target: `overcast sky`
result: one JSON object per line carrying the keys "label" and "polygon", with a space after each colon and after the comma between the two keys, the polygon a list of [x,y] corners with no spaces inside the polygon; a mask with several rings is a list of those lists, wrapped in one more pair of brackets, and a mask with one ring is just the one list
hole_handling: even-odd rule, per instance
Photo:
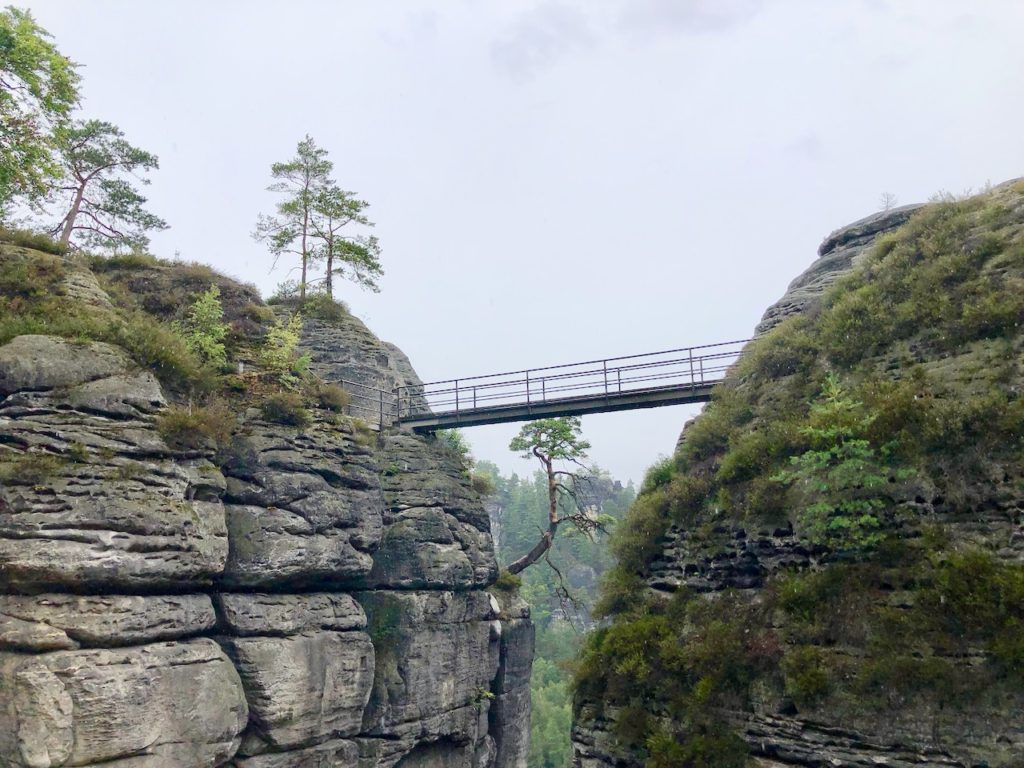
{"label": "overcast sky", "polygon": [[[289,159],[306,132],[331,153],[339,184],[369,200],[387,271],[378,296],[342,285],[341,296],[378,335],[403,347],[425,381],[746,338],[765,309],[810,262],[827,232],[877,210],[883,191],[907,203],[1024,175],[1024,2],[1017,0],[653,0],[384,2],[47,0],[27,4],[64,53],[83,65],[83,115],[118,123],[131,141],[159,155],[161,164],[148,191],[153,209],[172,225],[152,241],[156,255],[200,261],[259,286],[266,296],[286,275],[250,237],[258,212],[270,212],[275,198],[265,191],[271,162]],[[659,454],[668,454],[693,406],[585,417],[594,460],[620,478],[638,479]],[[521,469],[506,448],[515,426],[467,429],[476,456]]]}

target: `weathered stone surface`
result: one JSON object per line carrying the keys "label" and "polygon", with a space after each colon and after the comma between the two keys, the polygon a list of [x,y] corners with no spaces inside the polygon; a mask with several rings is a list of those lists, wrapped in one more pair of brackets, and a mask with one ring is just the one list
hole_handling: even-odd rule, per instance
{"label": "weathered stone surface", "polygon": [[24,390],[43,390],[76,385],[125,372],[131,367],[127,353],[117,347],[99,342],[79,343],[44,335],[22,335],[0,347],[0,397]]}
{"label": "weathered stone surface", "polygon": [[17,337],[0,349],[0,376],[10,394],[0,402],[0,460],[9,479],[0,488],[0,573],[8,589],[63,587],[131,591],[206,582],[222,571],[227,554],[227,536],[220,496],[225,481],[213,465],[203,459],[175,459],[154,427],[150,413],[164,403],[162,392],[151,374],[133,372],[123,351],[105,344],[78,345],[48,336]]}
{"label": "weathered stone surface", "polygon": [[350,595],[333,593],[279,594],[225,593],[216,596],[218,611],[226,626],[233,634],[241,636],[260,635],[287,635],[296,634],[309,630],[323,630],[346,631],[366,628],[366,618],[363,610]]}
{"label": "weathered stone surface", "polygon": [[217,621],[209,595],[154,596],[78,596],[63,594],[44,594],[30,596],[0,595],[0,650],[17,650],[34,652],[85,647],[111,647],[142,644],[202,633],[212,629]]}
{"label": "weathered stone surface", "polygon": [[205,582],[222,571],[228,549],[223,507],[219,502],[200,500],[187,470],[168,462],[139,469],[140,476],[124,479],[94,465],[69,465],[60,467],[57,475],[35,485],[6,485],[0,489],[0,571],[6,584],[15,587],[67,586],[74,589],[86,583],[95,590],[105,585],[126,590]]}
{"label": "weathered stone surface", "polygon": [[494,768],[525,768],[527,764],[531,718],[530,681],[535,648],[535,627],[529,619],[529,605],[517,594],[494,590],[492,596],[500,617],[499,666],[491,687],[493,698],[489,713],[489,731],[495,742]]}
{"label": "weathered stone surface", "polygon": [[348,768],[359,765],[359,751],[355,742],[347,740],[333,740],[314,747],[280,753],[273,753],[245,758],[236,758],[232,764],[238,768]]}
{"label": "weathered stone surface", "polygon": [[355,595],[368,614],[368,628],[377,648],[377,668],[372,695],[364,716],[363,733],[386,736],[404,723],[414,723],[417,729],[432,716],[478,703],[484,704],[498,665],[498,642],[492,631],[493,616],[489,596],[482,592],[401,592],[375,591]]}
{"label": "weathered stone surface", "polygon": [[388,511],[385,518],[385,529],[378,551],[374,554],[373,569],[363,582],[367,587],[434,588],[462,588],[488,585],[497,575],[488,518],[458,459],[429,439],[407,433],[383,434],[380,456],[383,489]]}
{"label": "weathered stone surface", "polygon": [[[338,383],[352,395],[352,402],[346,410],[349,414],[364,419],[369,425],[391,424],[396,414],[394,393],[397,387],[407,387],[406,392],[415,392],[421,382],[405,355],[393,345],[381,341],[357,318],[349,316],[336,322],[326,322],[309,317],[304,324],[300,349],[310,356],[310,370],[326,381]],[[422,404],[422,398],[414,394],[411,401],[418,406]]]}
{"label": "weathered stone surface", "polygon": [[[503,693],[492,703],[518,722],[505,725],[490,709],[500,653],[510,654],[505,667],[521,679],[523,655],[507,645],[521,630],[504,628],[482,587],[497,574],[486,516],[458,458],[427,438],[410,435],[377,436],[354,423],[319,419],[303,431],[260,421],[257,408],[240,415],[240,431],[223,474],[203,451],[172,451],[157,432],[155,418],[168,403],[158,381],[115,346],[24,336],[0,347],[0,470],[6,479],[0,486],[0,767],[201,768],[232,764],[241,768],[419,767],[491,768],[499,758],[497,742],[527,733],[519,688],[503,673]],[[405,356],[352,318],[336,324],[308,320],[302,347],[314,353],[313,371],[343,384],[355,396],[350,412],[378,426],[380,392],[420,383]],[[398,627],[377,637],[386,658],[377,664],[363,608],[341,589],[376,589],[361,595],[393,597]],[[66,299],[104,313],[117,311],[89,271],[74,268],[65,281]],[[150,285],[146,300],[168,309]],[[435,592],[392,592],[415,587]],[[505,617],[518,626],[526,616]]]}
{"label": "weathered stone surface", "polygon": [[256,423],[250,436],[240,445],[237,458],[227,465],[227,515],[231,546],[224,580],[232,586],[261,587],[285,584],[344,583],[369,572],[373,562],[369,552],[379,544],[382,526],[383,500],[378,479],[376,460],[371,450],[358,442],[350,428],[320,429],[297,434],[295,430]]}
{"label": "weathered stone surface", "polygon": [[[363,711],[370,693],[374,672],[374,648],[366,633],[321,631],[286,637],[223,638],[222,643],[238,669],[249,705],[251,718],[250,728],[259,740],[278,750],[305,746],[328,739],[359,734]],[[257,739],[247,739],[244,751],[254,752]]]}
{"label": "weathered stone surface", "polygon": [[804,272],[791,283],[783,297],[766,310],[755,332],[759,337],[786,318],[806,311],[817,304],[823,294],[835,281],[855,268],[866,256],[879,236],[902,226],[921,205],[915,204],[900,207],[874,214],[833,232],[823,241],[818,251],[818,259]]}
{"label": "weathered stone surface", "polygon": [[219,765],[234,754],[248,713],[238,674],[216,643],[205,638],[186,642],[163,643],[128,649],[61,651],[41,655],[0,654],[0,691],[4,692],[4,705],[0,710],[0,764],[15,767],[47,768],[68,765],[77,766],[126,760],[125,764],[142,768],[188,768]]}

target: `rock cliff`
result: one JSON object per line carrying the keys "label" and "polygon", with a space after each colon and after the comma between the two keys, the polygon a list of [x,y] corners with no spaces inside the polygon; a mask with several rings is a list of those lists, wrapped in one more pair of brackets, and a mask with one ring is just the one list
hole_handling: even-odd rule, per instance
{"label": "rock cliff", "polygon": [[[255,403],[237,410],[230,445],[176,444],[159,425],[174,401],[188,408],[188,394],[159,363],[167,351],[145,347],[144,323],[123,331],[132,318],[173,315],[168,293],[190,297],[216,282],[241,348],[264,333],[270,313],[250,290],[198,267],[152,262],[97,265],[103,285],[85,263],[0,244],[2,269],[28,279],[0,281],[0,318],[5,334],[0,360],[0,765],[13,767],[106,766],[173,768],[230,765],[248,768],[523,766],[528,732],[532,626],[522,606],[503,606],[485,590],[497,574],[487,516],[458,457],[435,441],[378,424],[379,409],[357,385],[387,390],[417,381],[406,357],[345,313],[305,321],[301,341],[315,375],[353,390],[347,416],[316,409],[310,424],[297,427],[270,421]],[[45,302],[56,302],[75,321],[73,333]]]}
{"label": "rock cliff", "polygon": [[631,768],[635,766],[1024,766],[1024,682],[1020,640],[1024,606],[1024,185],[1016,180],[973,199],[902,208],[866,218],[827,237],[815,262],[764,315],[754,341],[704,413],[686,426],[674,459],[652,471],[615,547],[624,565],[605,584],[601,608],[611,622],[593,636],[580,661],[573,738],[577,768]]}

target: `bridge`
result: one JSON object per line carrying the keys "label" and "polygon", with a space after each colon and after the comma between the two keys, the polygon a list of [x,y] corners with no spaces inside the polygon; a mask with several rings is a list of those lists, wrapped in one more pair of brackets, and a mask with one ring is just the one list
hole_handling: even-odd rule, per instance
{"label": "bridge", "polygon": [[414,386],[399,387],[394,394],[397,422],[418,432],[555,417],[648,408],[709,401],[713,388],[737,360],[747,340],[741,340],[637,355],[440,381]]}

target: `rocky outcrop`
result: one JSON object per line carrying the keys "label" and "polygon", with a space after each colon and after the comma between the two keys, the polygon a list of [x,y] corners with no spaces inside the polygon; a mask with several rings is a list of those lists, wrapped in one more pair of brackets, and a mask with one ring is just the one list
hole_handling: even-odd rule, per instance
{"label": "rocky outcrop", "polygon": [[[0,345],[0,765],[27,768],[109,764],[137,768],[177,768],[228,765],[250,768],[525,766],[532,628],[526,612],[507,619],[485,589],[497,574],[486,514],[458,458],[429,438],[384,429],[379,435],[350,418],[319,417],[303,430],[269,423],[254,409],[239,414],[240,428],[227,455],[168,447],[156,424],[169,399],[158,382],[117,346],[27,334]],[[303,342],[322,378],[385,388],[418,383],[406,358],[353,319],[308,322]],[[88,270],[76,269],[73,297],[110,311],[112,305]]]}
{"label": "rocky outcrop", "polygon": [[830,234],[819,246],[818,257],[813,264],[792,282],[781,299],[767,309],[755,330],[755,336],[761,336],[787,317],[807,312],[817,305],[825,291],[839,279],[860,264],[880,236],[893,231],[907,222],[912,214],[921,208],[921,204],[912,204],[873,214]]}
{"label": "rocky outcrop", "polygon": [[[886,480],[896,491],[878,516],[891,538],[881,552],[831,551],[794,532],[792,510],[776,507],[760,517],[751,496],[731,496],[721,487],[689,506],[680,502],[675,519],[651,538],[656,555],[644,561],[638,591],[656,603],[683,595],[688,606],[726,605],[767,672],[754,674],[751,688],[700,713],[744,742],[752,765],[779,768],[786,766],[893,766],[927,768],[1019,765],[1024,751],[1024,692],[977,630],[996,619],[979,611],[947,637],[920,618],[930,600],[922,574],[942,573],[952,591],[971,592],[972,572],[913,570],[917,552],[943,565],[966,552],[993,569],[1024,564],[1024,472],[1018,449],[1001,452],[972,432],[962,447],[906,471],[905,487],[900,487],[900,464]],[[883,384],[905,387],[909,401],[943,398],[970,410],[982,393],[992,398],[1006,390],[1019,408],[1023,341],[1019,319],[1004,332],[981,333],[961,344],[929,345],[929,327],[871,345],[849,377],[877,372]],[[1005,296],[1022,283],[1019,246],[1024,226],[1024,188],[1018,180],[993,189],[984,199],[940,214],[958,218],[958,231],[935,244],[921,218],[897,237],[909,263],[974,252],[987,242],[992,261],[977,256],[969,278],[981,273],[992,287],[991,303],[1006,302],[1008,314],[1020,318],[1020,304]],[[640,733],[670,734],[675,746],[710,749],[692,734],[708,722],[694,726],[673,695],[673,710],[656,696],[629,711],[618,706],[629,698],[617,691],[614,702],[581,695],[576,702],[572,735],[576,768],[639,768],[646,761],[643,742],[623,735],[643,717]],[[830,235],[819,248],[819,257],[765,313],[756,331],[759,338],[787,318],[803,314],[813,323],[829,311],[820,309],[823,292],[862,263],[878,240],[902,226],[920,206],[908,206],[868,217]],[[793,396],[804,402],[817,390],[783,389],[787,380],[804,382],[791,370],[782,370],[760,391],[756,414],[741,424],[751,434],[771,434],[774,410],[792,412]],[[686,464],[687,479],[705,479],[725,465],[726,448],[708,451]],[[690,651],[727,654],[685,626],[674,637],[682,660]],[[925,293],[924,305],[940,305],[953,277],[921,288],[910,276],[899,286]],[[795,591],[821,574],[830,575],[831,601]],[[779,454],[749,472],[757,479],[777,471]],[[925,666],[936,675],[926,683],[905,681]],[[728,383],[741,392],[757,375],[748,372]],[[875,573],[869,587],[853,587],[854,574]],[[785,608],[778,596],[788,589],[803,603]],[[817,692],[799,688],[820,673]],[[678,686],[697,698],[680,670]],[[856,334],[856,316],[843,331]],[[999,388],[992,387],[993,371],[1000,371]],[[772,447],[766,440],[758,449],[766,454]],[[778,348],[795,337],[782,335]]]}

